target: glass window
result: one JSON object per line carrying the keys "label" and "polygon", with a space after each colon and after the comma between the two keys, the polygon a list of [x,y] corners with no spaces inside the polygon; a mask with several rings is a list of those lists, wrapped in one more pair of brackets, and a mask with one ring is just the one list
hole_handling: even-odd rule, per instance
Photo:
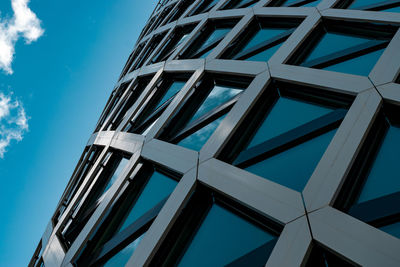
{"label": "glass window", "polygon": [[136,239],[131,243],[120,251],[104,264],[103,267],[112,267],[125,266],[125,265],[129,260],[135,250],[143,238],[145,234],[142,234],[141,236]]}
{"label": "glass window", "polygon": [[167,20],[165,24],[175,21],[180,18],[187,9],[193,2],[189,0],[179,1],[177,8],[175,8],[172,12],[170,16]]}
{"label": "glass window", "polygon": [[159,249],[151,262],[151,266],[264,266],[276,243],[279,234],[282,229],[280,225],[275,224],[251,210],[225,197],[214,192],[200,184],[191,196],[174,224],[167,234]]}
{"label": "glass window", "polygon": [[399,12],[400,8],[400,1],[375,0],[343,0],[334,7],[339,8],[357,9],[362,10],[380,11],[393,12]]}
{"label": "glass window", "polygon": [[400,192],[400,181],[398,173],[399,173],[398,160],[400,152],[400,128],[398,127],[390,126],[388,130],[371,169],[357,202],[359,203],[378,198],[396,192]]}
{"label": "glass window", "polygon": [[223,160],[245,170],[282,185],[301,192],[307,183],[335,134],[338,127],[346,114],[348,105],[352,100],[333,95],[331,100],[326,94],[324,100],[309,92],[310,88],[273,81],[249,112],[225,146],[219,157]]}
{"label": "glass window", "polygon": [[199,130],[185,138],[181,140],[178,144],[179,145],[193,150],[200,151],[203,146],[214,132],[225,117],[227,115],[224,115],[210,123],[205,126]]}
{"label": "glass window", "polygon": [[302,191],[313,172],[334,135],[337,130],[333,130],[292,148],[248,167],[244,169],[255,174],[266,178],[270,180],[298,191]]}
{"label": "glass window", "polygon": [[250,148],[260,144],[265,141],[278,136],[288,131],[327,114],[334,109],[301,101],[297,101],[291,98],[284,97],[280,97],[274,105],[266,118],[262,123],[247,147]]}
{"label": "glass window", "polygon": [[249,83],[249,79],[245,77],[232,77],[228,76],[220,77],[207,74],[196,88],[193,88],[189,98],[184,102],[179,110],[168,123],[166,127],[158,138],[169,142],[174,143],[193,150],[199,151],[213,133],[234,104],[235,104],[239,96]]}
{"label": "glass window", "polygon": [[155,171],[144,188],[139,197],[135,203],[132,207],[120,228],[119,232],[123,230],[128,226],[134,222],[152,208],[165,198],[171,194],[177,184],[177,181],[166,176],[159,172]]}
{"label": "glass window", "polygon": [[305,267],[348,267],[357,266],[352,264],[343,257],[340,256],[332,253],[321,246],[315,243],[310,254],[307,260]]}
{"label": "glass window", "polygon": [[282,44],[291,34],[297,26],[299,22],[298,20],[289,19],[285,20],[274,19],[256,18],[250,23],[248,27],[231,45],[222,56],[222,58],[231,59],[262,61],[268,61],[271,56],[275,53]]}
{"label": "glass window", "polygon": [[198,6],[190,15],[195,15],[206,12],[210,11],[218,2],[220,0],[203,0]]}
{"label": "glass window", "polygon": [[112,186],[119,176],[122,171],[126,166],[129,161],[129,159],[123,158],[119,164],[116,170],[115,171],[112,175],[103,192],[105,192]]}
{"label": "glass window", "polygon": [[213,21],[209,22],[197,37],[192,43],[186,50],[180,58],[203,58],[207,56],[215,46],[216,47],[219,43],[234,26],[238,20],[232,19],[228,21]]}
{"label": "glass window", "polygon": [[392,38],[397,28],[390,25],[383,25],[370,23],[350,22],[341,22],[326,20],[321,23],[308,38],[308,39],[287,63],[301,66],[359,75],[363,76],[367,76],[373,68]]}
{"label": "glass window", "polygon": [[398,238],[400,238],[400,222],[395,222],[397,223],[390,224],[379,228],[381,229],[381,230],[394,236]]}
{"label": "glass window", "polygon": [[229,9],[242,8],[251,7],[258,3],[258,0],[232,0],[230,1],[221,8],[224,10]]}
{"label": "glass window", "polygon": [[234,214],[217,204],[214,204],[211,208],[194,237],[179,263],[178,266],[224,266],[234,261],[248,253],[273,240],[275,236],[254,225]]}
{"label": "glass window", "polygon": [[321,1],[322,0],[274,0],[276,1],[272,1],[266,6],[276,6],[295,7],[314,7],[318,5]]}

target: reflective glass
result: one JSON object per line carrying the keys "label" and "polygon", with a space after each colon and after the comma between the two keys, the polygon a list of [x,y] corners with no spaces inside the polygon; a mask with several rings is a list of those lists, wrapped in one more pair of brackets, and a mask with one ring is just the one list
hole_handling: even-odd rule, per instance
{"label": "reflective glass", "polygon": [[213,43],[220,38],[224,37],[231,29],[229,28],[218,28],[220,29],[215,29],[208,38],[203,44],[197,51],[199,51],[207,47]]}
{"label": "reflective glass", "polygon": [[185,138],[181,140],[178,144],[179,145],[186,148],[194,150],[199,151],[202,147],[207,141],[225,117],[227,115],[224,115],[219,118],[208,124],[199,130]]}
{"label": "reflective glass", "polygon": [[332,111],[332,109],[317,105],[295,100],[284,97],[280,97],[275,104],[259,128],[248,146],[250,148],[261,143],[295,128],[320,117]]}
{"label": "reflective glass", "polygon": [[314,1],[304,5],[301,6],[303,7],[314,7],[318,5],[322,0],[317,0],[319,1]]}
{"label": "reflective glass", "polygon": [[254,225],[216,204],[214,204],[208,213],[178,265],[179,266],[222,266],[226,265],[257,248],[274,239],[276,237]]}
{"label": "reflective glass", "polygon": [[370,72],[382,54],[385,49],[381,49],[376,51],[375,51],[359,57],[352,59],[330,66],[324,68],[322,69],[327,70],[339,72],[343,72],[356,75],[367,76]]}
{"label": "reflective glass", "polygon": [[336,52],[358,45],[363,44],[369,40],[365,38],[359,38],[359,37],[340,34],[334,33],[326,33],[318,43],[313,49],[304,62],[310,61],[330,54]]}
{"label": "reflective glass", "polygon": [[334,135],[337,130],[333,130],[280,153],[246,168],[244,169],[250,172],[263,177],[267,179],[301,192],[311,176],[315,168],[329,144]]}
{"label": "reflective glass", "polygon": [[283,28],[271,28],[269,29],[262,29],[257,32],[246,45],[241,51],[244,51],[250,48],[252,48],[264,42],[281,34],[287,31],[287,29]]}
{"label": "reflective glass", "polygon": [[155,171],[149,180],[136,202],[133,206],[123,223],[120,229],[120,231],[124,230],[128,226],[134,222],[152,208],[156,205],[162,200],[172,193],[177,183],[175,180]]}
{"label": "reflective glass", "polygon": [[386,226],[380,227],[381,230],[394,236],[398,238],[400,238],[400,222],[397,222]]}
{"label": "reflective glass", "polygon": [[173,96],[182,89],[185,84],[185,82],[181,81],[176,81],[171,84],[171,85],[167,90],[167,91],[163,97],[159,102],[159,103],[155,109],[156,109]]}
{"label": "reflective glass", "polygon": [[242,91],[241,89],[238,89],[227,87],[215,85],[214,87],[192,118],[189,123],[196,120],[197,119],[208,112],[222,104],[225,103],[234,97]]}
{"label": "reflective glass", "polygon": [[389,12],[400,12],[400,6],[399,6],[397,7],[396,7],[384,10],[382,11]]}
{"label": "reflective glass", "polygon": [[400,150],[400,128],[391,126],[387,132],[380,149],[372,166],[372,168],[363,187],[362,191],[357,202],[359,203],[378,198],[396,192],[400,192],[399,160]]}
{"label": "reflective glass", "polygon": [[245,60],[258,61],[268,61],[272,56],[280,47],[283,44],[281,43],[280,43],[263,51],[248,58]]}
{"label": "reflective glass", "polygon": [[103,192],[105,192],[111,187],[118,177],[121,172],[125,167],[129,161],[129,159],[123,158],[122,159],[119,164],[117,168],[112,176],[109,181]]}
{"label": "reflective glass", "polygon": [[142,239],[144,238],[145,233],[139,237],[127,246],[120,251],[110,259],[102,266],[105,267],[120,267],[125,266],[129,259],[130,258]]}
{"label": "reflective glass", "polygon": [[349,8],[354,9],[358,9],[372,4],[376,4],[388,1],[386,0],[355,0],[350,6]]}

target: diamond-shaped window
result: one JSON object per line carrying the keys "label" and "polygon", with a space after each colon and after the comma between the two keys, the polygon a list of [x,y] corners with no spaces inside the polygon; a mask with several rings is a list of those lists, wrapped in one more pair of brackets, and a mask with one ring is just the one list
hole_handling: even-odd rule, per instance
{"label": "diamond-shaped window", "polygon": [[222,56],[222,58],[229,59],[243,60],[262,61],[268,61],[271,56],[277,51],[282,44],[294,31],[300,22],[299,20],[293,20],[289,19],[281,20],[259,18],[255,18],[249,25],[247,29],[234,40],[227,50]]}
{"label": "diamond-shaped window", "polygon": [[367,76],[375,65],[392,38],[398,27],[387,25],[381,25],[369,23],[356,23],[329,21],[323,21],[317,27],[310,36],[304,43],[295,53],[288,63],[301,66],[359,75]]}

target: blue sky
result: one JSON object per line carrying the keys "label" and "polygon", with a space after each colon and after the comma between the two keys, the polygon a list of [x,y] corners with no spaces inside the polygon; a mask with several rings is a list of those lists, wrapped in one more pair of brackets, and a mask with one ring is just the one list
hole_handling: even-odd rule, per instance
{"label": "blue sky", "polygon": [[[0,134],[0,157],[1,155],[1,143],[7,133],[14,133],[0,161],[0,177],[2,185],[0,189],[0,266],[26,266],[55,208],[112,89],[133,46],[140,32],[156,4],[157,0],[145,1],[131,0],[32,0],[27,4],[32,14],[21,12],[22,22],[15,21],[15,15],[11,5],[11,0],[1,0],[0,4]],[[6,64],[8,54],[1,37],[6,30],[15,45],[15,53],[10,64]],[[12,24],[24,23],[23,17],[33,15],[41,22],[36,25],[33,19],[27,29],[23,28],[17,33],[14,28],[7,28]],[[8,118],[1,108],[2,100],[8,103],[9,111]],[[21,8],[25,0],[12,0]]]}

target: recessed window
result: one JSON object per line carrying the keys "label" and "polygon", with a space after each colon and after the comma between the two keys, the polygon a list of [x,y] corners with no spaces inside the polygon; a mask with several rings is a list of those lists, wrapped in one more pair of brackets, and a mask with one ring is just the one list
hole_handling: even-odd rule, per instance
{"label": "recessed window", "polygon": [[177,185],[179,176],[175,174],[157,167],[148,162],[143,162],[136,167],[123,194],[115,201],[107,215],[91,236],[84,249],[76,261],[77,266],[99,265],[104,266],[124,266],[146,233],[151,224],[158,214],[169,196]]}
{"label": "recessed window", "polygon": [[65,246],[69,248],[99,204],[107,191],[113,184],[127,165],[130,155],[117,151],[109,151],[102,161],[99,168],[96,172],[86,193],[81,199],[77,201],[72,210],[73,215],[64,226],[60,234],[60,238]]}
{"label": "recessed window", "polygon": [[158,53],[154,56],[151,62],[152,63],[154,63],[167,60],[176,50],[178,46],[184,42],[192,31],[194,29],[195,25],[186,25],[188,26],[180,27],[176,28],[165,44],[164,44],[162,49],[160,49]]}
{"label": "recessed window", "polygon": [[341,0],[343,1],[339,1],[335,8],[343,8],[361,10],[379,11],[394,12],[400,12],[400,1],[396,0],[345,0]]}
{"label": "recessed window", "polygon": [[91,169],[98,158],[102,151],[103,147],[99,146],[94,146],[90,147],[86,147],[84,152],[79,162],[76,170],[72,176],[73,181],[69,187],[67,188],[66,192],[63,197],[63,200],[57,210],[53,218],[54,225],[56,225],[70,203],[86,177],[86,176]]}
{"label": "recessed window", "polygon": [[398,163],[400,147],[400,121],[398,116],[399,108],[385,104],[383,109],[378,116],[372,127],[370,132],[358,156],[337,200],[337,206],[351,215],[388,233],[400,238],[400,209],[398,203],[400,203],[400,183],[398,167]]}
{"label": "recessed window", "polygon": [[208,22],[205,27],[186,50],[179,58],[183,59],[190,58],[206,58],[209,53],[211,53],[212,49],[216,47],[219,43],[234,26],[236,24],[236,20],[232,20],[226,21],[216,21]]}
{"label": "recessed window", "polygon": [[159,251],[155,256],[151,266],[264,266],[277,240],[281,227],[274,224],[252,211],[205,188],[198,186],[178,218],[175,224],[167,236]]}
{"label": "recessed window", "polygon": [[277,51],[282,44],[294,31],[300,22],[299,20],[288,19],[280,20],[272,19],[256,18],[251,22],[246,30],[237,38],[232,43],[222,57],[225,59],[246,60],[259,61],[268,61],[271,56]]}
{"label": "recessed window", "polygon": [[107,130],[116,130],[117,128],[126,117],[129,110],[138,98],[150,81],[152,77],[144,76],[146,77],[141,77],[137,78],[135,82],[131,84],[129,90],[124,94],[123,99],[115,109],[112,114],[112,118],[108,122],[107,126],[104,128]]}
{"label": "recessed window", "polygon": [[222,10],[233,9],[250,7],[254,6],[260,0],[230,0],[221,8]]}
{"label": "recessed window", "polygon": [[146,61],[151,54],[160,43],[163,38],[164,38],[165,34],[166,33],[162,33],[157,35],[152,38],[149,45],[145,47],[142,53],[143,54],[140,54],[130,70],[131,71],[135,70],[143,66]]}
{"label": "recessed window", "polygon": [[190,16],[196,15],[202,13],[208,12],[209,11],[217,4],[219,0],[202,0],[198,5],[189,15]]}
{"label": "recessed window", "polygon": [[248,85],[250,80],[246,78],[234,77],[220,77],[209,74],[205,76],[199,85],[193,92],[188,100],[184,104],[177,114],[173,117],[164,131],[159,138],[193,150],[199,151],[222,121],[225,116],[236,102],[239,96]]}
{"label": "recessed window", "polygon": [[166,20],[165,24],[167,24],[174,21],[178,20],[183,14],[187,9],[193,2],[189,0],[183,0],[185,1],[180,1],[175,9],[171,12],[170,17]]}
{"label": "recessed window", "polygon": [[349,99],[341,96],[332,95],[328,97],[329,93],[324,96],[317,97],[316,93],[309,94],[308,88],[274,82],[266,91],[249,114],[235,134],[220,157],[238,167],[275,182],[298,191],[302,191],[329,144],[346,113]]}
{"label": "recessed window", "polygon": [[353,264],[342,256],[341,255],[335,254],[318,244],[313,244],[313,247],[311,252],[307,260],[305,267],[349,267],[358,266]]}
{"label": "recessed window", "polygon": [[320,23],[310,36],[298,50],[288,63],[290,64],[313,68],[321,69],[358,75],[367,76],[374,66],[391,40],[397,28],[390,25],[381,25],[369,23],[345,22],[327,20]]}
{"label": "recessed window", "polygon": [[145,46],[146,44],[146,42],[142,42],[142,43],[138,45],[136,49],[131,53],[126,64],[125,65],[123,70],[120,76],[120,79],[124,77],[130,70],[134,61],[135,61],[137,57],[141,52]]}
{"label": "recessed window", "polygon": [[189,77],[189,74],[174,75],[170,75],[166,74],[158,83],[152,90],[152,92],[150,93],[146,103],[142,104],[141,110],[139,110],[125,127],[124,130],[133,133],[143,134],[150,126],[152,126],[162,113],[172,101],[174,98],[184,86]]}
{"label": "recessed window", "polygon": [[291,7],[314,7],[318,5],[322,0],[273,0],[266,6],[270,7],[274,6]]}

